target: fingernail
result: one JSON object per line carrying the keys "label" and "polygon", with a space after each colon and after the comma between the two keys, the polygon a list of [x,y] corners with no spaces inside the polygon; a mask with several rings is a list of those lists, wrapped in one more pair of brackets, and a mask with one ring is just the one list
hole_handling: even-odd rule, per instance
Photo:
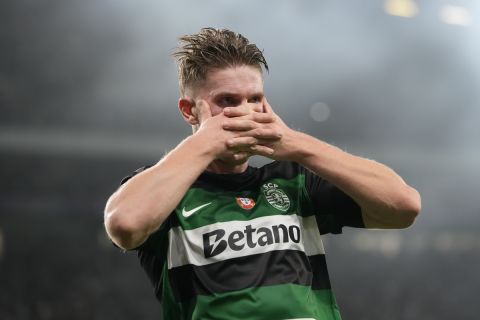
{"label": "fingernail", "polygon": [[230,113],[231,111],[231,109],[230,108],[226,108],[222,111],[224,111],[224,113]]}

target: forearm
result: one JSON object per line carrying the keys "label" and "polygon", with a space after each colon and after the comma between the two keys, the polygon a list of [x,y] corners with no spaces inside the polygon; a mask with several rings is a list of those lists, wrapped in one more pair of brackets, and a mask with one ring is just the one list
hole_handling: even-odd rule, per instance
{"label": "forearm", "polygon": [[105,210],[105,224],[108,234],[116,244],[125,249],[131,249],[143,243],[151,233],[158,229],[178,204],[190,186],[205,169],[214,158],[206,147],[199,148],[197,136],[193,135],[182,142],[155,165],[133,177],[116,191],[108,200]]}
{"label": "forearm", "polygon": [[295,148],[294,155],[295,160],[318,175],[331,182],[355,200],[361,208],[366,227],[377,228],[400,228],[409,226],[413,221],[420,210],[420,197],[417,191],[405,183],[401,177],[388,167],[375,161],[356,156],[343,151],[336,147],[302,133],[294,132],[292,148]]}

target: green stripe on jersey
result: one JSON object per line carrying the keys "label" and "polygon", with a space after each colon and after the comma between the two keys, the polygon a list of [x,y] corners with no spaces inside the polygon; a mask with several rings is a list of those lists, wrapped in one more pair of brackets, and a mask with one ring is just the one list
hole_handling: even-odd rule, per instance
{"label": "green stripe on jersey", "polygon": [[[304,187],[305,177],[302,173],[291,179],[271,179],[265,182],[261,187],[269,182],[276,185],[276,189],[280,191],[267,199],[268,192],[263,191],[262,188],[257,188],[253,191],[225,192],[218,193],[199,188],[193,188],[189,189],[175,210],[178,219],[184,230],[189,230],[216,223],[231,221],[245,221],[264,216],[270,216],[282,214],[288,215],[293,214],[304,216],[310,216],[314,213]],[[236,197],[249,198],[255,202],[255,206],[249,210],[242,208],[237,202]],[[288,208],[271,205],[276,202],[273,196],[278,196],[278,194],[287,196],[288,200]],[[188,216],[188,212],[197,208],[200,208],[192,214]],[[187,218],[183,215],[187,211]]]}
{"label": "green stripe on jersey", "polygon": [[313,319],[320,320],[342,320],[332,291],[328,289],[315,291],[309,287],[292,284],[285,284],[283,285],[268,286],[253,288],[210,296],[198,296],[189,302],[183,305],[183,310],[189,310],[188,313],[181,316],[171,318],[172,313],[168,319],[177,320],[202,320],[206,319],[213,320],[236,320],[240,319],[257,320]]}

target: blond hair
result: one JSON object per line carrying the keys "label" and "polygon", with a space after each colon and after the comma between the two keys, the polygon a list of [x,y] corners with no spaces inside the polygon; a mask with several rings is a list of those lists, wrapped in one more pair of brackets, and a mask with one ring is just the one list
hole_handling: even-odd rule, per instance
{"label": "blond hair", "polygon": [[249,42],[249,40],[240,34],[226,29],[204,28],[196,34],[186,35],[179,38],[180,42],[176,50],[172,55],[177,59],[178,67],[180,92],[184,97],[186,87],[193,88],[206,79],[207,74],[210,70],[239,66],[252,66],[258,69],[262,73],[262,65],[268,72],[268,65],[262,51],[254,44]]}

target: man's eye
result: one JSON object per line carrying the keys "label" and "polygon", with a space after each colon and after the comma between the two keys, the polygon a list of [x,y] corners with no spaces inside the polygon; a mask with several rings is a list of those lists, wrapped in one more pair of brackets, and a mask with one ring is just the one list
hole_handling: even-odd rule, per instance
{"label": "man's eye", "polygon": [[261,102],[261,98],[259,97],[255,97],[251,98],[249,102],[252,103],[257,103]]}
{"label": "man's eye", "polygon": [[235,104],[236,102],[234,98],[230,97],[224,97],[219,100],[220,107],[221,106],[230,106]]}

